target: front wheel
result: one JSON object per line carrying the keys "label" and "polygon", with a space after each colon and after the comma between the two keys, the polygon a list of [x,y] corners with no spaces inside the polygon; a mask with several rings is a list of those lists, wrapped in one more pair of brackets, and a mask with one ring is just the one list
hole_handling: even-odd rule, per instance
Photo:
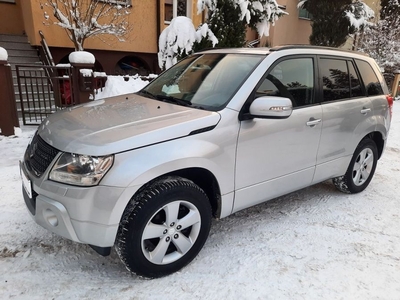
{"label": "front wheel", "polygon": [[121,221],[116,240],[116,249],[118,254],[128,270],[142,276],[153,278],[161,277],[177,271],[194,259],[204,245],[209,233],[212,215],[210,203],[204,191],[192,182],[180,177],[167,177],[150,185],[132,199],[125,211]]}
{"label": "front wheel", "polygon": [[375,142],[368,138],[361,141],[357,147],[354,153],[351,161],[347,170],[346,174],[342,176],[334,178],[333,181],[334,185],[341,191],[347,193],[358,193],[364,190],[369,184],[374,174],[376,168],[378,155],[377,147]]}

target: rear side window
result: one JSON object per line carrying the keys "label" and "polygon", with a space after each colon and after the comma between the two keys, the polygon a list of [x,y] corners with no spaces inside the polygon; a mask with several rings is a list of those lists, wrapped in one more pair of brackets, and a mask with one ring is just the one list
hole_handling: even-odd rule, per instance
{"label": "rear side window", "polygon": [[322,58],[320,61],[320,66],[321,74],[323,81],[323,102],[350,98],[350,83],[348,69],[346,60],[332,59],[328,59]]}
{"label": "rear side window", "polygon": [[383,90],[377,76],[371,66],[367,62],[359,60],[356,60],[356,63],[359,70],[367,92],[367,96],[383,95]]}
{"label": "rear side window", "polygon": [[355,70],[353,62],[348,61],[349,73],[350,77],[351,93],[351,97],[358,97],[365,96],[363,93],[361,86],[361,84],[357,74]]}

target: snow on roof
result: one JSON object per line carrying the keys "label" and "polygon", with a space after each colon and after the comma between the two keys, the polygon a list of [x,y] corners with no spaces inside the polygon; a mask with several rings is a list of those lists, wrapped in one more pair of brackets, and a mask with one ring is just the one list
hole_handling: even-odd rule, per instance
{"label": "snow on roof", "polygon": [[0,61],[7,61],[8,57],[8,53],[7,53],[6,49],[5,49],[1,47],[0,48]]}
{"label": "snow on roof", "polygon": [[76,52],[72,52],[69,56],[69,59],[70,63],[90,64],[94,64],[95,62],[95,57],[93,54],[86,51],[74,51]]}

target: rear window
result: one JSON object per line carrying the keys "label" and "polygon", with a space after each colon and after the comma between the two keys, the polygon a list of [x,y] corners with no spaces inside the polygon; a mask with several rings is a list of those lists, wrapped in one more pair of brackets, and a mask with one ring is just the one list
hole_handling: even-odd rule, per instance
{"label": "rear window", "polygon": [[360,60],[356,60],[356,63],[359,70],[367,92],[368,97],[369,96],[384,95],[383,90],[376,74],[372,68],[369,63]]}

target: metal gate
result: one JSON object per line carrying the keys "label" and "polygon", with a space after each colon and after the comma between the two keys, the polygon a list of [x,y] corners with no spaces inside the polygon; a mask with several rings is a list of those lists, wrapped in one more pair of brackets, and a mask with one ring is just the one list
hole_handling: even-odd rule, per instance
{"label": "metal gate", "polygon": [[24,125],[39,125],[48,115],[65,108],[74,105],[72,86],[72,70],[70,66],[55,66],[33,65],[16,65],[16,71],[19,93],[19,99],[17,99],[17,108],[22,116]]}

